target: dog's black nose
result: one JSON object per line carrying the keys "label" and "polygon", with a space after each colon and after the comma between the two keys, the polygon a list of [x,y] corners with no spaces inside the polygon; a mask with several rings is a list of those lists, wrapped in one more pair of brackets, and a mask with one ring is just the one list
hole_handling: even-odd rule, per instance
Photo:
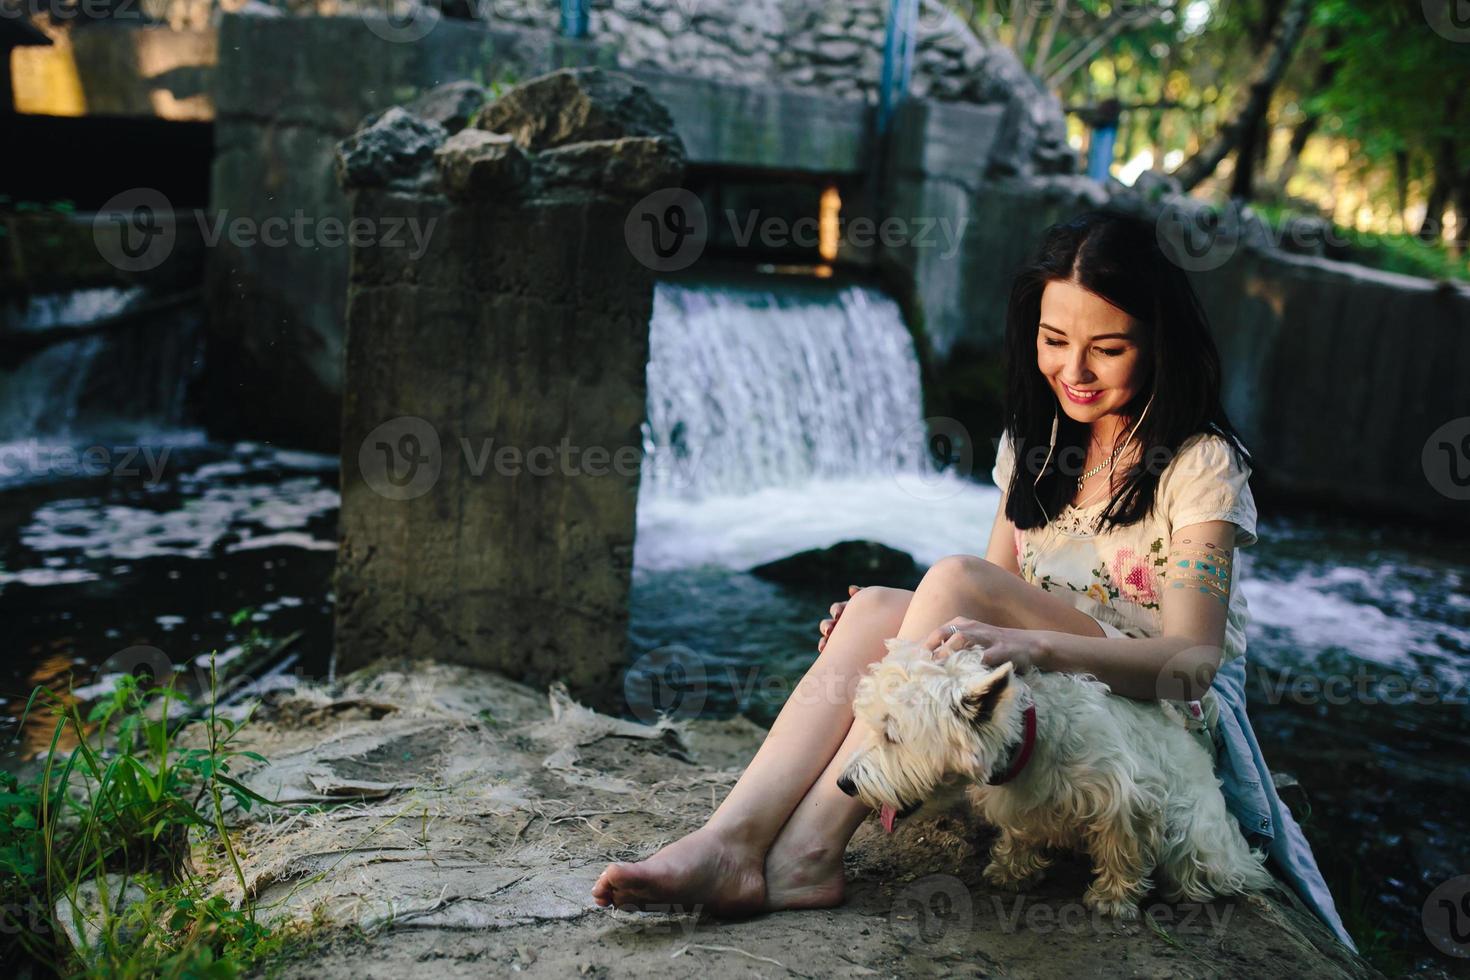
{"label": "dog's black nose", "polygon": [[857,797],[857,789],[850,776],[845,774],[837,779],[837,785],[840,790],[850,797]]}

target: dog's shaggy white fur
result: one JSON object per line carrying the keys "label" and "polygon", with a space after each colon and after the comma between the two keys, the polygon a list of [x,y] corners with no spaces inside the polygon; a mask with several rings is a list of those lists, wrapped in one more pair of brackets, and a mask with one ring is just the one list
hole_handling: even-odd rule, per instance
{"label": "dog's shaggy white fur", "polygon": [[[978,646],[937,661],[918,643],[888,639],[889,654],[860,681],[854,703],[855,717],[869,729],[869,740],[852,755],[838,784],[884,814],[890,830],[893,810],[910,813],[956,776],[974,784],[970,795],[985,819],[1000,830],[984,875],[994,885],[1018,889],[1039,879],[1050,863],[1048,848],[1084,849],[1092,859],[1096,876],[1082,900],[1101,914],[1132,918],[1159,871],[1164,899],[1198,901],[1265,889],[1273,883],[1260,854],[1250,849],[1226,806],[1208,752],[1162,705],[1112,695],[1106,685],[1089,676],[985,667]],[[1011,782],[986,785],[1005,771],[1023,737],[1025,707],[1036,705],[1036,735],[1029,763]]]}

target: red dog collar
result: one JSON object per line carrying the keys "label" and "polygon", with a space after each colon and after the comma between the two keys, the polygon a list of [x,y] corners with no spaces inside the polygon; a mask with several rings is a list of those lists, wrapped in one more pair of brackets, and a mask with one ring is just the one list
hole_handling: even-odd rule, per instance
{"label": "red dog collar", "polygon": [[1026,767],[1035,747],[1037,725],[1035,704],[1032,703],[1025,708],[1023,714],[1023,730],[1022,739],[1009,765],[1003,773],[993,776],[987,783],[992,786],[1001,785],[1015,779]]}

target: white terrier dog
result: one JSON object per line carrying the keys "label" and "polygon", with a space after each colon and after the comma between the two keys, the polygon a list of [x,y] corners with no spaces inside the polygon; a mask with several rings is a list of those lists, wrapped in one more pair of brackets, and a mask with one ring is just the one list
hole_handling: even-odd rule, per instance
{"label": "white terrier dog", "polygon": [[837,783],[846,792],[879,810],[885,830],[892,832],[895,817],[910,815],[952,776],[974,783],[972,798],[983,817],[1000,831],[983,876],[994,885],[1018,889],[1038,880],[1050,863],[1045,848],[1077,848],[1090,854],[1096,876],[1082,900],[1100,914],[1134,919],[1156,869],[1162,874],[1164,899],[1198,901],[1264,889],[1273,885],[1262,854],[1251,850],[1227,809],[1207,751],[1162,705],[1111,695],[1107,686],[1089,676],[1037,671],[1017,675],[1010,664],[986,668],[979,646],[962,650],[937,663],[919,643],[885,640],[889,652],[858,684],[854,705],[855,717],[869,729],[869,741],[854,753]]}

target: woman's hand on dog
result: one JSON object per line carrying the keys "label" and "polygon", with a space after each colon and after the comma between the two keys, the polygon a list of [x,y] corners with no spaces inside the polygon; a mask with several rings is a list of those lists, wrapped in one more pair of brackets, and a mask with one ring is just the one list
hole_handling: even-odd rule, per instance
{"label": "woman's hand on dog", "polygon": [[983,649],[983,663],[990,667],[1010,662],[1018,672],[1033,667],[1041,667],[1045,652],[1037,631],[999,627],[962,617],[956,617],[930,634],[922,645],[933,654],[935,661],[943,660],[951,654],[970,647],[978,646]]}
{"label": "woman's hand on dog", "polygon": [[[830,618],[822,620],[819,624],[820,639],[817,644],[817,648],[820,653],[825,647],[827,640],[847,605],[847,601],[845,600],[833,604],[829,610]],[[849,599],[861,590],[860,586],[850,585],[848,589]]]}

